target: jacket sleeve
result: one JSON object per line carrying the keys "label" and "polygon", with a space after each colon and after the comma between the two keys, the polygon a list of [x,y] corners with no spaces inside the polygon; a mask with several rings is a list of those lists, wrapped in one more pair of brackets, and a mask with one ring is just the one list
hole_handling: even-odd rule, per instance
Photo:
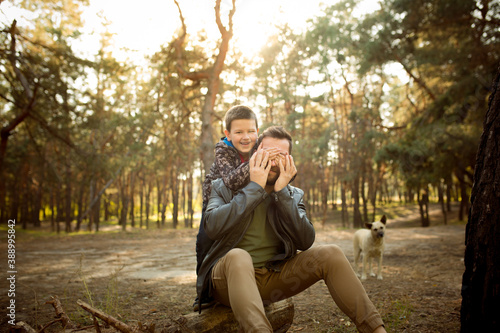
{"label": "jacket sleeve", "polygon": [[277,218],[280,228],[286,233],[298,250],[306,250],[313,245],[315,238],[315,231],[313,226],[307,216],[306,209],[303,199],[304,192],[302,190],[292,187],[287,187],[276,193],[275,192],[274,198],[277,208]]}
{"label": "jacket sleeve", "polygon": [[222,147],[216,149],[215,158],[215,162],[225,185],[234,192],[240,189],[248,183],[250,178],[249,175],[249,166],[248,162],[240,163],[240,158],[236,150],[230,148],[226,146],[227,147],[222,148]]}
{"label": "jacket sleeve", "polygon": [[246,230],[246,225],[242,225],[249,219],[245,219],[268,195],[262,187],[255,182],[251,182],[233,196],[231,192],[222,184],[222,180],[218,179],[212,183],[212,190],[205,214],[204,224],[204,228],[208,236],[215,241],[238,228]]}

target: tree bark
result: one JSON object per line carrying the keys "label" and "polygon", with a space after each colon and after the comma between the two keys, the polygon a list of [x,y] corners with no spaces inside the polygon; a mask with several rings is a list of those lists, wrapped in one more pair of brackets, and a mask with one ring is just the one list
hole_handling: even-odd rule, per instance
{"label": "tree bark", "polygon": [[466,231],[465,270],[463,277],[462,287],[461,332],[500,332],[500,274],[500,216],[500,95],[499,91],[500,77],[500,71],[495,80],[492,93],[484,122],[484,128],[476,158],[474,181],[471,196],[471,207]]}

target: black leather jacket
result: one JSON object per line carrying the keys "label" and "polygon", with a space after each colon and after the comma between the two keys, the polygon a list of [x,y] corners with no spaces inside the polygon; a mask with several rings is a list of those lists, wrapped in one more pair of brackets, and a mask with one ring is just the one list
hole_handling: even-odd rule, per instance
{"label": "black leather jacket", "polygon": [[269,194],[257,183],[251,182],[242,189],[234,193],[224,185],[222,179],[213,181],[211,194],[206,211],[206,216],[203,222],[206,233],[214,242],[202,263],[197,278],[197,292],[199,297],[205,288],[211,289],[210,273],[215,263],[236,245],[243,237],[252,219],[254,209],[270,194],[273,198],[268,210],[268,220],[276,234],[283,244],[282,251],[266,263],[267,268],[273,270],[279,270],[279,264],[295,255],[298,249],[303,251],[311,247],[315,239],[315,231],[307,216],[303,198],[304,192],[298,188],[288,185],[280,191]]}

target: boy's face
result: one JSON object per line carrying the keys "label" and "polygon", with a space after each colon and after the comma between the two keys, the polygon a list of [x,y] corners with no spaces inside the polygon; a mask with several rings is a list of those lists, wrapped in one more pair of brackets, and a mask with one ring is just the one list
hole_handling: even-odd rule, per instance
{"label": "boy's face", "polygon": [[256,126],[256,121],[253,119],[236,119],[231,122],[231,128],[230,132],[225,129],[225,134],[228,140],[231,141],[234,146],[240,154],[246,158],[248,158],[251,151],[258,137],[258,130]]}

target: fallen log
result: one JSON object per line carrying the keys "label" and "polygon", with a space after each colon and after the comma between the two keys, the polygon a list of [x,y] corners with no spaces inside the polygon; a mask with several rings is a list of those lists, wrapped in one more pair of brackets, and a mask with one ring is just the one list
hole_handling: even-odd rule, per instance
{"label": "fallen log", "polygon": [[[168,326],[163,329],[161,333],[192,333],[190,332],[204,333],[237,332],[240,327],[235,319],[231,309],[222,305],[218,305],[212,308],[203,310],[201,314],[193,313],[181,316],[176,319]],[[265,307],[266,315],[270,322],[274,332],[279,333],[287,332],[293,322],[294,312],[294,306],[291,299],[287,299],[282,301],[274,303]]]}

